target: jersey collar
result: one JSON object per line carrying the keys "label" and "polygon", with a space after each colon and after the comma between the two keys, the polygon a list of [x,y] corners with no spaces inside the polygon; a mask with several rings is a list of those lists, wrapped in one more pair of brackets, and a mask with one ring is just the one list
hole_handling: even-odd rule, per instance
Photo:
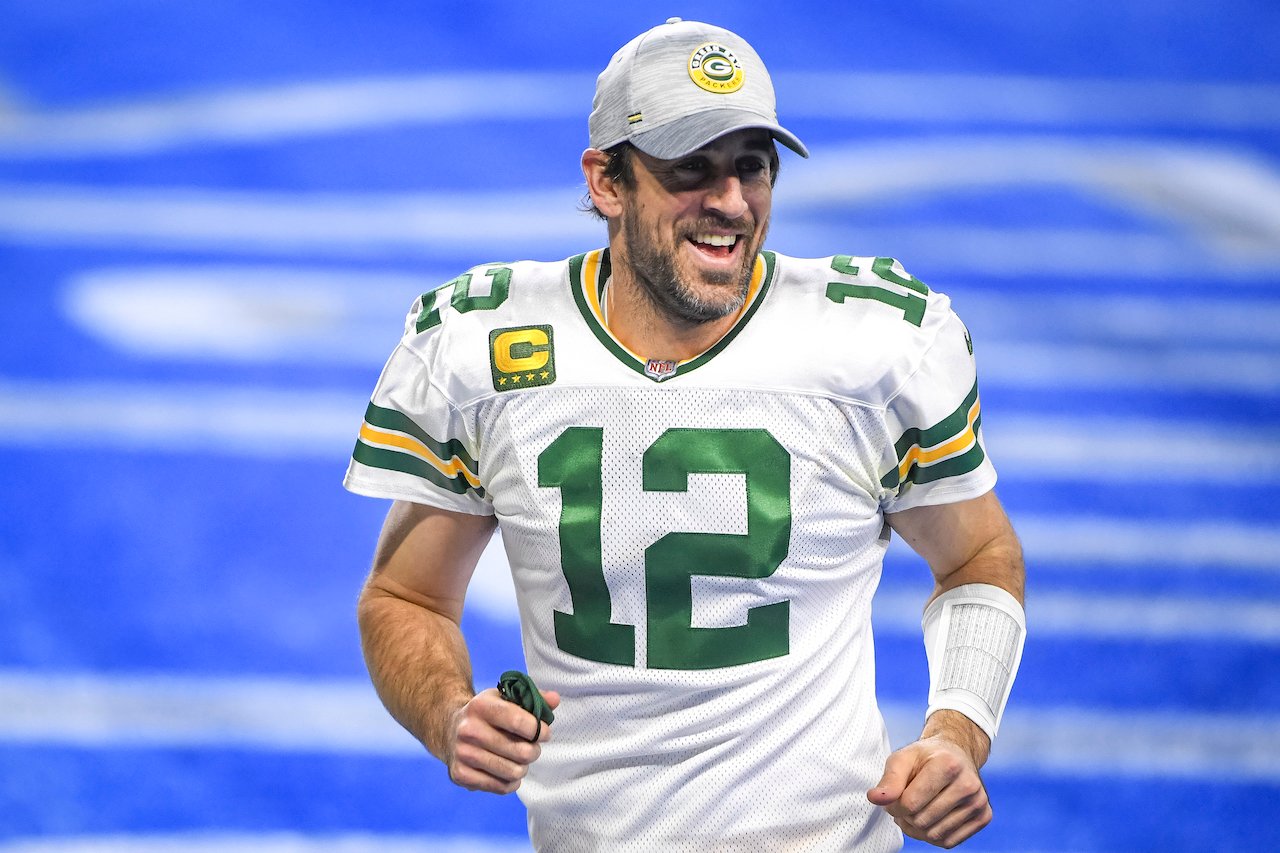
{"label": "jersey collar", "polygon": [[730,329],[715,344],[696,356],[677,362],[649,359],[630,350],[613,335],[605,324],[601,304],[603,293],[611,273],[610,251],[606,248],[591,251],[571,258],[569,262],[570,284],[576,303],[588,326],[605,348],[628,367],[656,382],[660,382],[678,375],[683,375],[705,364],[722,351],[739,333],[758,309],[773,280],[776,262],[774,252],[762,251],[756,258],[746,299]]}

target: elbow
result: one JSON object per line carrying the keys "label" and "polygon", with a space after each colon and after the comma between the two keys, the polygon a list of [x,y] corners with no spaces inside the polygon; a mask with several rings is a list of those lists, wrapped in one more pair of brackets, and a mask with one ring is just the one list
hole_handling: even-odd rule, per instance
{"label": "elbow", "polygon": [[1011,528],[1006,532],[991,538],[961,563],[945,567],[931,566],[935,580],[935,589],[930,601],[947,590],[969,583],[982,583],[996,586],[1008,591],[1021,605],[1025,597],[1025,569],[1022,549],[1019,541]]}
{"label": "elbow", "polygon": [[375,572],[366,581],[359,594],[356,607],[358,620],[363,631],[373,624],[402,618],[417,619],[430,619],[441,618],[460,626],[464,601],[464,596],[437,595],[407,586],[392,579],[384,573]]}
{"label": "elbow", "polygon": [[386,605],[386,593],[375,586],[370,579],[363,585],[356,600],[356,619],[358,628],[362,637],[367,639],[380,619]]}

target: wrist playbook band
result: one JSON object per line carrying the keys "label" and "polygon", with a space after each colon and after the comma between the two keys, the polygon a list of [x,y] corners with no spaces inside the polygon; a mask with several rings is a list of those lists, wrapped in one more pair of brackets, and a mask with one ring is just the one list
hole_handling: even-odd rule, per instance
{"label": "wrist playbook band", "polygon": [[927,717],[937,710],[948,709],[960,712],[977,724],[990,738],[994,739],[1020,662],[1026,633],[1025,614],[1022,606],[1008,591],[990,584],[976,583],[960,586],[942,593],[926,609],[922,624],[930,677]]}

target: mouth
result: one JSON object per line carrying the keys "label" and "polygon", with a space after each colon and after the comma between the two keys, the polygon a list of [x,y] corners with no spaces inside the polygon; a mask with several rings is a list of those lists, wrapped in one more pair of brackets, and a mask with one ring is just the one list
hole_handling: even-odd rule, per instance
{"label": "mouth", "polygon": [[731,235],[707,233],[692,234],[686,239],[700,253],[711,258],[726,259],[733,256],[738,244],[743,239],[738,235]]}

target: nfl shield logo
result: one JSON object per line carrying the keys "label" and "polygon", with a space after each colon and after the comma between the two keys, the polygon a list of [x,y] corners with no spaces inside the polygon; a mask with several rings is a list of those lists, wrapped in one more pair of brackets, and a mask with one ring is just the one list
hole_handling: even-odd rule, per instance
{"label": "nfl shield logo", "polygon": [[675,361],[656,359],[649,359],[646,364],[645,369],[646,375],[655,380],[660,382],[675,375],[678,365]]}

